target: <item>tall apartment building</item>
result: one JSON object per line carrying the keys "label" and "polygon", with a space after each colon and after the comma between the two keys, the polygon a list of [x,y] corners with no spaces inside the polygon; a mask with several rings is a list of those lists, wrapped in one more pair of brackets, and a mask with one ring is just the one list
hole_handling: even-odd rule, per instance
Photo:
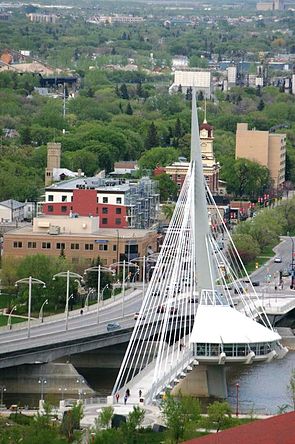
{"label": "tall apartment building", "polygon": [[248,123],[237,123],[236,142],[236,159],[240,158],[244,158],[255,161],[264,166],[268,167],[275,188],[281,187],[285,180],[286,148],[286,134],[277,134],[266,131],[248,130]]}

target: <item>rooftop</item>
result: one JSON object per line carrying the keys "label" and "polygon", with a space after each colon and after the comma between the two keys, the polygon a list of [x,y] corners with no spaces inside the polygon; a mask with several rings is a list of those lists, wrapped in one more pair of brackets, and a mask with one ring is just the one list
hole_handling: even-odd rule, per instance
{"label": "rooftop", "polygon": [[243,444],[294,444],[295,440],[294,428],[295,418],[295,412],[292,412],[256,421],[243,425],[208,435],[200,438],[195,438],[182,444],[232,444],[236,443]]}
{"label": "rooftop", "polygon": [[2,206],[15,210],[15,209],[23,207],[25,204],[15,200],[11,199],[10,199],[8,200],[7,200],[0,202],[0,206]]}

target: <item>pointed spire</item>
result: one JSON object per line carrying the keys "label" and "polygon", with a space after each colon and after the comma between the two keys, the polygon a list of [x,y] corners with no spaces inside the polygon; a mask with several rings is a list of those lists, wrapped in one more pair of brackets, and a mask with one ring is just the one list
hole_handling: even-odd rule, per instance
{"label": "pointed spire", "polygon": [[199,135],[199,126],[197,113],[196,98],[196,90],[193,86],[192,91],[192,105],[191,126],[191,160],[195,160],[194,161],[198,159],[198,153],[200,153],[201,152]]}
{"label": "pointed spire", "polygon": [[203,123],[206,124],[207,122],[207,109],[206,98],[205,96],[204,111],[204,118]]}

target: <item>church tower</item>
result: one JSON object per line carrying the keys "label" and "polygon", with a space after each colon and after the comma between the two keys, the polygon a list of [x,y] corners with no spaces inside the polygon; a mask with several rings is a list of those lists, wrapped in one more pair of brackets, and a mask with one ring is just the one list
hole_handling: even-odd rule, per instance
{"label": "church tower", "polygon": [[205,111],[205,117],[203,122],[200,126],[200,139],[202,156],[203,168],[204,174],[208,185],[213,195],[214,194],[218,193],[219,183],[219,174],[220,166],[218,162],[216,162],[214,154],[213,145],[214,140],[213,127],[207,123],[206,116],[206,109]]}
{"label": "church tower", "polygon": [[59,143],[48,143],[47,146],[47,166],[45,170],[45,187],[50,185],[53,181],[53,169],[56,168],[60,168],[61,152],[61,144]]}

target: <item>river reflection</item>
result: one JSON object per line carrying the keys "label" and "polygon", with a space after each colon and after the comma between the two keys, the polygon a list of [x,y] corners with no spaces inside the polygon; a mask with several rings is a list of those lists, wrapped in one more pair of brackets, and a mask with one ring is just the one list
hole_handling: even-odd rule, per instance
{"label": "river reflection", "polygon": [[248,412],[252,410],[256,413],[265,414],[278,413],[279,407],[286,404],[293,404],[287,387],[289,383],[292,370],[295,366],[295,352],[289,352],[284,359],[279,360],[275,360],[270,363],[266,364],[238,365],[228,368],[227,376],[229,396],[228,400],[233,407],[236,408],[236,383],[239,383],[239,411],[243,413]]}

